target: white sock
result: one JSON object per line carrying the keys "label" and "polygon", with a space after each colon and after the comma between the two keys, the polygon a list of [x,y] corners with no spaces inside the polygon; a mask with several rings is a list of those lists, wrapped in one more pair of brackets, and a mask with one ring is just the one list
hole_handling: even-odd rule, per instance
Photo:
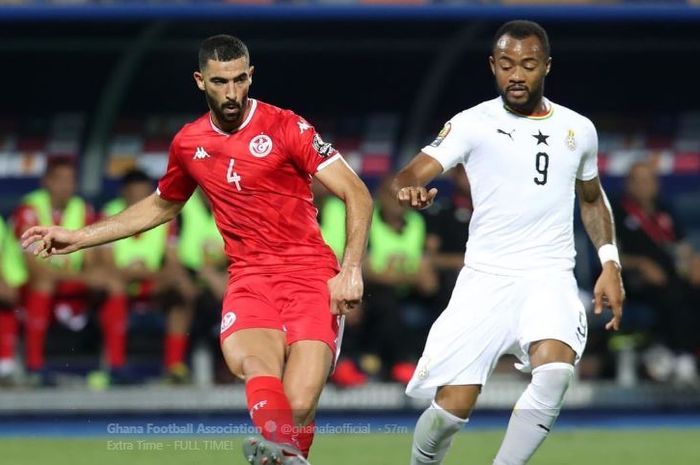
{"label": "white sock", "polygon": [[437,465],[441,464],[452,442],[454,436],[469,419],[462,419],[448,412],[433,401],[430,407],[427,408],[419,418],[415,429],[411,457],[411,465]]}
{"label": "white sock", "polygon": [[9,358],[7,359],[0,359],[0,376],[7,376],[11,375],[14,371],[15,367],[15,362],[13,358]]}
{"label": "white sock", "polygon": [[562,405],[564,396],[574,374],[574,367],[567,363],[549,363],[533,369],[531,382],[518,400],[512,413],[504,439],[493,463],[495,465],[525,465],[547,436],[559,413]]}

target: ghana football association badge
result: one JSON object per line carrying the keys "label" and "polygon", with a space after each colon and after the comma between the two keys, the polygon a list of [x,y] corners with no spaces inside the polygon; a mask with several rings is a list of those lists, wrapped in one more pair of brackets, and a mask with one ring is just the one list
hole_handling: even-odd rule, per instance
{"label": "ghana football association badge", "polygon": [[576,149],[576,145],[575,134],[573,130],[569,129],[567,134],[566,141],[566,145],[569,150],[573,151]]}

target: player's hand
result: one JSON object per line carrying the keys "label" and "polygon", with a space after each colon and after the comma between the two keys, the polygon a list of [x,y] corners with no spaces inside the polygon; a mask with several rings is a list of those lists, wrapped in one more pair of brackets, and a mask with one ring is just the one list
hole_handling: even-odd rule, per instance
{"label": "player's hand", "polygon": [[603,270],[596,283],[594,289],[594,314],[598,315],[602,314],[603,306],[611,307],[613,313],[613,317],[605,326],[606,329],[611,329],[618,330],[622,313],[622,307],[625,297],[624,287],[622,281],[620,269],[614,262],[608,261],[603,266]]}
{"label": "player's hand", "polygon": [[330,310],[333,315],[344,315],[359,307],[361,303],[363,294],[363,288],[362,269],[359,264],[354,266],[343,266],[339,274],[335,276],[328,281],[328,285],[330,294]]}
{"label": "player's hand", "polygon": [[79,231],[71,231],[58,226],[42,227],[44,226],[36,226],[28,229],[22,234],[21,239],[23,248],[28,249],[35,244],[32,253],[36,256],[43,258],[47,258],[54,255],[62,255],[71,253],[80,249],[79,243],[80,235]]}
{"label": "player's hand", "polygon": [[438,192],[437,188],[432,188],[428,191],[425,187],[411,186],[401,188],[397,192],[397,200],[400,205],[417,209],[424,209],[431,206]]}

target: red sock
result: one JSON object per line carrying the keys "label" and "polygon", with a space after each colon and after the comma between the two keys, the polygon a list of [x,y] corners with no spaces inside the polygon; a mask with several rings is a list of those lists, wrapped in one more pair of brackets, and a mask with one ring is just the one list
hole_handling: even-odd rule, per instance
{"label": "red sock", "polygon": [[188,335],[184,334],[166,334],[165,341],[164,362],[166,369],[168,369],[175,365],[184,363],[188,340]]}
{"label": "red sock", "polygon": [[14,360],[18,329],[18,323],[13,309],[0,309],[0,360]]}
{"label": "red sock", "polygon": [[44,367],[44,347],[49,321],[51,306],[51,295],[29,289],[27,296],[25,307],[27,320],[25,325],[26,365],[29,370],[38,370]]}
{"label": "red sock", "polygon": [[265,438],[276,443],[289,444],[299,448],[299,445],[290,405],[284,390],[281,380],[272,376],[259,376],[248,380],[246,384],[246,391],[247,403],[252,422]]}
{"label": "red sock", "polygon": [[298,436],[298,440],[299,448],[305,458],[308,458],[310,449],[313,442],[316,428],[315,420],[310,423],[311,424],[301,427],[300,428],[300,432]]}
{"label": "red sock", "polygon": [[108,297],[101,308],[100,317],[100,321],[103,337],[103,341],[107,355],[107,361],[110,368],[118,368],[123,366],[126,361],[126,337],[127,315],[128,308],[127,303],[127,299],[125,295],[114,295]]}

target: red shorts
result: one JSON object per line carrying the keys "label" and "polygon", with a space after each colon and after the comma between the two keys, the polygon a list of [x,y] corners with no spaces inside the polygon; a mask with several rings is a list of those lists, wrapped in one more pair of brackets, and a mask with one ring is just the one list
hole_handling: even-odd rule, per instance
{"label": "red shorts", "polygon": [[288,346],[300,340],[317,340],[325,342],[335,355],[339,328],[339,317],[330,313],[330,298],[327,281],[337,273],[333,269],[321,269],[287,274],[253,275],[237,278],[229,284],[223,300],[220,340],[222,342],[233,333],[241,329],[260,328],[278,329],[285,332]]}

